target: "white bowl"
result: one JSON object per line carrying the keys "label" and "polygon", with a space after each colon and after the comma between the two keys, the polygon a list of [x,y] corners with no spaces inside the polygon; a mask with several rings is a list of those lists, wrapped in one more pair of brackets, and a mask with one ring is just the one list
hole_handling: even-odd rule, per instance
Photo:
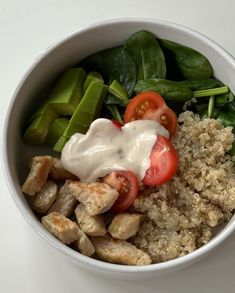
{"label": "white bowl", "polygon": [[24,124],[27,118],[40,102],[40,98],[56,77],[65,69],[75,64],[80,60],[94,52],[122,44],[133,33],[140,30],[147,30],[152,32],[160,38],[168,39],[191,47],[203,53],[210,61],[214,70],[215,76],[229,86],[234,93],[235,91],[235,62],[232,56],[228,54],[225,50],[204,35],[182,26],[167,22],[153,19],[135,18],[129,19],[115,19],[97,23],[79,31],[50,47],[38,58],[27,72],[22,79],[15,92],[8,110],[4,128],[3,149],[3,156],[6,178],[13,198],[18,208],[24,217],[38,234],[53,246],[79,266],[91,271],[96,272],[103,275],[128,279],[132,279],[154,277],[164,272],[167,272],[181,268],[191,264],[205,256],[217,247],[226,239],[231,235],[235,228],[235,217],[207,244],[193,252],[185,256],[169,261],[162,263],[137,267],[112,264],[100,261],[84,256],[64,245],[44,229],[28,205],[21,191],[20,187],[26,175],[26,165],[27,157],[33,154],[45,151],[40,147],[29,147],[24,145],[21,139],[21,132]]}

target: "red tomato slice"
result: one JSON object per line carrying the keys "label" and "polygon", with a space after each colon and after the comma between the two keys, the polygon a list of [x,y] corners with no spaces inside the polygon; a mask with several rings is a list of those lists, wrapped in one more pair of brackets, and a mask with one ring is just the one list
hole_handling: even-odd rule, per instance
{"label": "red tomato slice", "polygon": [[178,165],[178,157],[176,151],[174,147],[169,140],[162,136],[158,135],[157,140],[152,150],[150,158],[150,168],[146,171],[145,176],[142,181],[144,185],[156,186],[160,185],[166,182],[171,179],[176,172]]}
{"label": "red tomato slice", "polygon": [[172,110],[166,105],[164,100],[158,93],[150,91],[146,91],[139,94],[132,99],[129,103],[126,109],[124,116],[124,122],[127,123],[134,120],[144,119],[155,120],[164,126],[169,132],[171,136],[175,134],[177,123],[177,117],[173,110]]}
{"label": "red tomato slice", "polygon": [[116,171],[111,173],[103,178],[103,181],[108,184],[114,188],[119,192],[119,196],[118,198],[112,207],[112,210],[118,213],[119,213],[125,210],[130,207],[133,203],[138,194],[138,182],[137,178],[132,172],[128,171]]}

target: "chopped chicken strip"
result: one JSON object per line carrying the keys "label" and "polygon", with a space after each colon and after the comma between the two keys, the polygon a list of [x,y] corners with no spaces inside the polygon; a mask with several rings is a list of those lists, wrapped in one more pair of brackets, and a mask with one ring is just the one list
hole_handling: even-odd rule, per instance
{"label": "chopped chicken strip", "polygon": [[57,181],[60,180],[68,180],[66,179],[74,180],[78,180],[77,176],[76,176],[73,174],[64,169],[61,163],[61,160],[57,158],[53,158],[53,165],[50,171],[49,175],[50,179]]}
{"label": "chopped chicken strip", "polygon": [[68,189],[77,199],[77,200],[85,205],[87,210],[90,215],[95,215],[103,213],[109,210],[117,199],[119,195],[117,191],[115,189],[104,183],[99,182],[91,183],[85,183],[77,181],[70,181],[68,184]]}
{"label": "chopped chicken strip", "polygon": [[92,237],[91,241],[94,245],[97,256],[102,260],[115,263],[129,265],[146,265],[151,264],[151,260],[150,255],[140,249],[136,248],[135,246],[128,242],[121,240],[111,238],[111,237],[106,236],[104,237]]}
{"label": "chopped chicken strip", "polygon": [[39,214],[46,214],[46,213],[53,203],[56,197],[58,189],[57,185],[52,181],[47,181],[42,188],[40,192],[38,192],[31,202],[31,206],[33,210],[34,210]]}
{"label": "chopped chicken strip", "polygon": [[92,243],[85,233],[81,230],[79,228],[78,237],[79,235],[79,239],[74,242],[75,248],[77,250],[82,254],[88,256],[94,255],[95,251],[94,247]]}
{"label": "chopped chicken strip", "polygon": [[64,215],[64,216],[69,217],[73,212],[77,204],[77,201],[75,197],[73,196],[68,188],[68,182],[66,182],[60,189],[55,202],[52,206],[48,212],[49,213],[53,212],[57,212]]}
{"label": "chopped chicken strip", "polygon": [[35,156],[32,160],[30,171],[27,178],[22,187],[22,191],[26,194],[32,196],[33,196],[42,189],[42,187],[45,183],[47,179],[48,175],[53,164],[53,160],[51,156]]}
{"label": "chopped chicken strip", "polygon": [[67,218],[63,215],[56,212],[53,212],[46,216],[42,217],[42,223],[45,228],[57,238],[63,242],[65,244],[69,244],[79,239],[79,229],[78,225],[74,222]]}
{"label": "chopped chicken strip", "polygon": [[75,213],[79,226],[83,232],[90,236],[103,236],[107,233],[104,221],[103,215],[98,215],[92,216],[87,212],[86,208],[83,204],[79,204],[75,210]]}
{"label": "chopped chicken strip", "polygon": [[118,239],[125,240],[135,235],[136,235],[137,232],[139,228],[141,220],[142,215],[135,213],[132,214],[128,213],[120,213],[115,216],[110,225],[108,229],[108,231],[111,235],[113,237]]}

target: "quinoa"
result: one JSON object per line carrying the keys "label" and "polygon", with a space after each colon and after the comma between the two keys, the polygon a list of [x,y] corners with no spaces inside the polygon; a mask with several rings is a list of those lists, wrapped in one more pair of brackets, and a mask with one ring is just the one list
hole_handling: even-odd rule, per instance
{"label": "quinoa", "polygon": [[131,239],[132,243],[149,253],[153,262],[160,262],[172,259],[184,255],[193,251],[206,243],[213,237],[213,233],[217,226],[229,220],[235,207],[235,171],[234,164],[227,152],[231,149],[234,138],[232,131],[232,127],[223,127],[219,120],[206,118],[201,120],[197,114],[187,111],[179,115],[178,122],[179,125],[176,136],[172,141],[177,150],[179,157],[179,166],[176,175],[167,183],[159,187],[151,188],[146,188],[135,201],[133,206],[136,211],[145,214],[144,219],[140,227],[136,236]]}

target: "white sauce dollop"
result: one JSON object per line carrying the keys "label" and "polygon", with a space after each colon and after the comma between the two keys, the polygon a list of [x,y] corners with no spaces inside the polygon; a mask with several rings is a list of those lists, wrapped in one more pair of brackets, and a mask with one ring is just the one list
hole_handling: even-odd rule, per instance
{"label": "white sauce dollop", "polygon": [[157,122],[152,120],[137,120],[126,124],[120,129],[113,124],[110,120],[101,118],[95,120],[91,125],[86,135],[84,135],[77,133],[73,135],[63,148],[61,159],[62,164],[65,169],[79,177],[81,181],[88,182],[95,182],[100,177],[102,177],[114,171],[121,170],[128,170],[133,172],[139,180],[143,179],[146,171],[150,165],[150,155],[153,147],[157,139],[156,135],[159,134],[169,139],[169,133],[164,127]]}

